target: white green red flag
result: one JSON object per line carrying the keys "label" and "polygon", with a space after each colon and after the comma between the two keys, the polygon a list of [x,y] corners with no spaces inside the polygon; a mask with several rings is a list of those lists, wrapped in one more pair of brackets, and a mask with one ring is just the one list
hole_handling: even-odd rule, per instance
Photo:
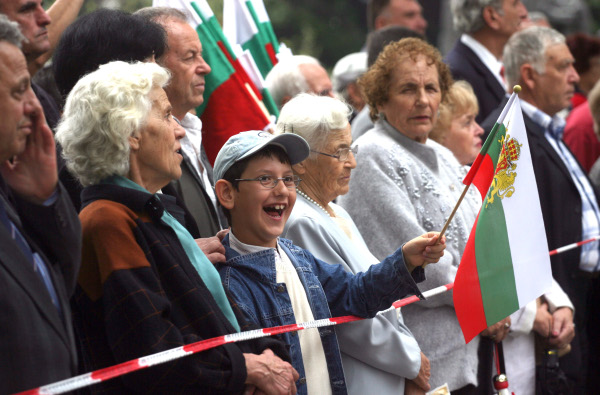
{"label": "white green red flag", "polygon": [[475,185],[480,192],[483,200],[481,209],[472,230],[455,278],[453,297],[457,317],[467,343],[489,326],[500,321],[549,290],[552,279],[547,243],[535,177],[521,107],[517,95],[513,94],[485,143],[477,159],[463,182],[467,185]]}
{"label": "white green red flag", "polygon": [[222,145],[232,136],[242,131],[251,130],[262,130],[270,126],[271,120],[268,112],[262,103],[262,96],[237,59],[224,35],[218,22],[206,0],[153,0],[153,6],[160,6],[176,8],[185,12],[188,17],[188,22],[197,32],[203,48],[203,58],[210,66],[212,70],[205,78],[204,103],[195,110],[202,120],[203,124],[203,144],[209,160],[212,164]]}
{"label": "white green red flag", "polygon": [[[223,13],[223,32],[231,44],[239,44],[244,49],[250,52],[260,71],[263,79],[277,62],[276,53],[264,26],[260,24],[257,14],[251,1],[247,0],[224,0]],[[259,30],[259,24],[263,29]],[[264,13],[266,16],[266,9]]]}

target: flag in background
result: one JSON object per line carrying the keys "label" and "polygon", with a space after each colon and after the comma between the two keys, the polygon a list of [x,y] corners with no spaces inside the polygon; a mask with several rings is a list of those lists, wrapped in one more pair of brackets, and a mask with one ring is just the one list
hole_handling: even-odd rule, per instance
{"label": "flag in background", "polygon": [[467,343],[489,326],[500,321],[550,289],[552,278],[547,243],[539,199],[523,117],[518,97],[514,92],[464,181],[466,185],[474,184],[479,190],[483,199],[482,206],[471,233],[455,278],[453,297],[457,317]]}
{"label": "flag in background", "polygon": [[197,32],[203,48],[203,58],[208,63],[212,70],[205,78],[204,103],[195,110],[197,114],[203,121],[203,144],[209,160],[212,164],[222,145],[232,136],[240,132],[250,130],[263,130],[271,125],[271,120],[268,112],[262,103],[262,96],[239,62],[223,33],[219,24],[206,0],[153,0],[153,6],[173,7],[184,11],[188,17],[188,22]]}
{"label": "flag in background", "polygon": [[[244,49],[250,51],[263,78],[264,78],[277,62],[273,47],[264,33],[259,30],[257,24],[257,18],[254,18],[249,9],[252,5],[249,1],[243,0],[224,0],[223,13],[223,32],[231,44],[238,44]],[[271,49],[271,54],[267,49],[267,43]]]}

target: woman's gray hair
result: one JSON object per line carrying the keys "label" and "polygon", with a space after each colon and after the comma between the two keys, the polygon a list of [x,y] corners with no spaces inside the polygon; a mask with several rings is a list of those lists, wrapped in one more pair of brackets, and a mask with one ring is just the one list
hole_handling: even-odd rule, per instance
{"label": "woman's gray hair", "polygon": [[508,86],[512,86],[519,83],[521,75],[520,68],[525,64],[531,64],[535,71],[540,74],[545,73],[546,60],[546,50],[553,45],[561,44],[565,44],[565,36],[553,29],[545,27],[533,26],[513,34],[503,49],[503,62],[505,69],[505,75]]}
{"label": "woman's gray hair", "polygon": [[459,32],[464,33],[473,33],[478,31],[484,27],[486,23],[483,17],[483,9],[489,6],[493,7],[496,11],[502,15],[502,6],[503,0],[451,0],[451,9],[453,17],[454,28]]}
{"label": "woman's gray hair", "polygon": [[278,108],[281,108],[284,97],[288,96],[293,97],[298,94],[309,90],[308,84],[299,67],[301,64],[313,64],[320,65],[319,61],[315,58],[307,55],[295,55],[278,62],[267,75],[265,79],[265,85],[269,91]]}
{"label": "woman's gray hair", "polygon": [[324,149],[332,133],[338,132],[345,129],[348,125],[348,120],[351,113],[350,107],[344,102],[337,99],[326,96],[320,96],[313,94],[301,93],[286,103],[282,109],[276,127],[278,133],[293,133],[301,136],[308,142],[311,149],[319,151]]}
{"label": "woman's gray hair", "polygon": [[76,176],[83,186],[97,184],[104,178],[115,175],[126,176],[129,170],[129,159],[130,147],[128,139],[144,125],[152,107],[152,103],[149,97],[151,90],[156,87],[164,87],[170,79],[169,71],[154,63],[130,63],[115,61],[101,66],[98,70],[82,77],[68,95],[61,121],[57,128],[56,139],[62,147],[62,155],[66,161],[67,168]]}
{"label": "woman's gray hair", "polygon": [[3,14],[0,14],[0,42],[3,41],[7,42],[19,48],[23,47],[22,46],[22,42],[26,39],[21,32],[18,23],[13,21],[9,20],[7,16]]}

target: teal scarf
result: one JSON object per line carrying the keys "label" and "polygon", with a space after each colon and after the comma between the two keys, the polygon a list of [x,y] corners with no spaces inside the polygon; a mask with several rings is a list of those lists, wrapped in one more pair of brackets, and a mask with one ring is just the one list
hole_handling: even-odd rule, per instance
{"label": "teal scarf", "polygon": [[[164,209],[161,220],[172,228],[184,249],[187,256],[209,290],[223,313],[228,319],[236,330],[237,332],[241,331],[239,325],[226,295],[219,275],[216,269],[199,247],[189,232],[170,214]],[[112,176],[102,181],[102,183],[118,185],[119,186],[136,190],[150,194],[151,193],[136,183],[122,176]]]}

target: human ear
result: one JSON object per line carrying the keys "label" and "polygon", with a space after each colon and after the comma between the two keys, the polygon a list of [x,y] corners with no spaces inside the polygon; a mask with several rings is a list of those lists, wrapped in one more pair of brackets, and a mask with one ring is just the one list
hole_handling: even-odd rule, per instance
{"label": "human ear", "polygon": [[223,179],[219,179],[215,184],[215,192],[216,196],[220,203],[225,209],[229,210],[233,209],[235,200],[234,188],[231,182],[227,181]]}
{"label": "human ear", "polygon": [[305,174],[306,170],[305,165],[304,166],[305,160],[294,165],[292,165],[292,169],[295,173],[300,174],[300,175]]}
{"label": "human ear", "polygon": [[533,91],[535,87],[537,78],[536,78],[538,74],[530,64],[526,63],[521,66],[520,71],[521,79],[523,83],[529,90]]}
{"label": "human ear", "polygon": [[135,151],[139,150],[140,146],[140,136],[139,132],[134,132],[128,139],[131,151]]}
{"label": "human ear", "polygon": [[491,29],[495,30],[499,29],[500,25],[498,16],[498,12],[491,6],[487,6],[483,8],[482,16],[485,22]]}

